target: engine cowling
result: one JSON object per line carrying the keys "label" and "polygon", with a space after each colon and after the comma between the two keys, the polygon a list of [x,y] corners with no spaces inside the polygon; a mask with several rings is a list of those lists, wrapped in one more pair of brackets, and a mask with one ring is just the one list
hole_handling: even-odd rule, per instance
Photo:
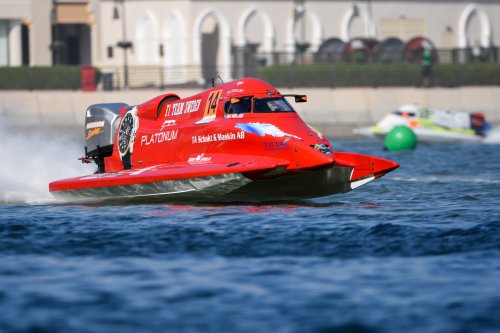
{"label": "engine cowling", "polygon": [[124,103],[102,103],[89,106],[86,112],[85,127],[86,144],[85,148],[85,152],[86,157],[94,160],[98,166],[98,173],[104,172],[104,158],[112,155],[115,136],[119,126],[121,117],[120,114],[120,110],[128,105]]}

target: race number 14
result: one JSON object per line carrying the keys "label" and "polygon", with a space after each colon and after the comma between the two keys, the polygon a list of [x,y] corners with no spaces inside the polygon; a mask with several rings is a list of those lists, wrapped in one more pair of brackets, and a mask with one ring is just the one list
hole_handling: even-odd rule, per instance
{"label": "race number 14", "polygon": [[209,116],[216,115],[217,107],[222,91],[222,88],[221,90],[211,91],[207,100],[206,106],[205,107],[204,116]]}

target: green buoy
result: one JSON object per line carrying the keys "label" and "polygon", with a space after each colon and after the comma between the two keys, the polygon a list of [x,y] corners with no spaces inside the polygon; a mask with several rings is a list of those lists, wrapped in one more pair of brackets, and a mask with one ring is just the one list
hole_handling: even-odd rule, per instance
{"label": "green buoy", "polygon": [[390,151],[395,151],[404,150],[415,149],[417,145],[417,137],[413,130],[408,127],[403,125],[398,125],[400,126],[396,126],[387,133],[384,139],[384,148]]}

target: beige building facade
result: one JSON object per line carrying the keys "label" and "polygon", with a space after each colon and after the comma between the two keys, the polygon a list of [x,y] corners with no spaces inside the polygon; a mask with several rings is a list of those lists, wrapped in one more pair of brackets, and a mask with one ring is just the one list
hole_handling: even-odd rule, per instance
{"label": "beige building facade", "polygon": [[238,0],[46,0],[0,0],[0,66],[46,66],[56,64],[81,65],[87,64],[109,70],[122,76],[125,64],[131,70],[150,68],[156,80],[172,83],[196,81],[203,83],[207,77],[217,75],[226,80],[235,75],[234,64],[239,62],[237,49],[251,49],[257,54],[262,65],[271,65],[276,62],[276,52],[293,62],[293,54],[303,51],[314,55],[327,40],[338,40],[347,43],[355,38],[371,39],[380,41],[393,37],[406,42],[416,37],[425,37],[438,49],[469,48],[475,47],[488,48],[500,46],[500,1],[489,0],[475,1],[408,1],[402,0],[396,1],[258,0],[254,1]]}

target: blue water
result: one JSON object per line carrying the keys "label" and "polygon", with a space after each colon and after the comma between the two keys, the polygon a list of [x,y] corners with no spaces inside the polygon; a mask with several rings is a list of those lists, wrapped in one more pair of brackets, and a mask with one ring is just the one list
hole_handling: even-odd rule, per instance
{"label": "blue water", "polygon": [[335,149],[375,155],[398,161],[402,166],[389,175],[347,194],[279,205],[189,205],[87,206],[51,204],[44,196],[35,206],[32,199],[23,201],[22,195],[11,196],[3,190],[4,203],[0,205],[0,332],[97,332],[125,333],[132,332],[421,332],[500,332],[500,146],[471,144],[420,146],[415,151],[392,153],[382,151],[380,142],[335,140]]}

